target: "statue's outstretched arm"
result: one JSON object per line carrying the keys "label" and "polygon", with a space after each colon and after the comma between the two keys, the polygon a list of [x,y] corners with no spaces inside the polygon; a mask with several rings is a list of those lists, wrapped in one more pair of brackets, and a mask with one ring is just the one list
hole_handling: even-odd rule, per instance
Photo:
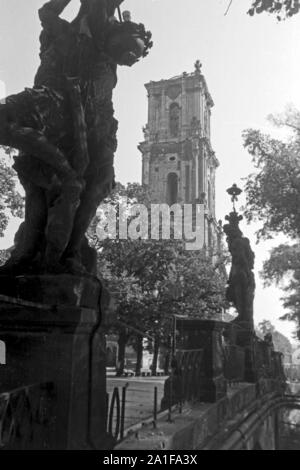
{"label": "statue's outstretched arm", "polygon": [[48,31],[53,34],[59,34],[63,25],[66,25],[66,21],[59,18],[59,16],[70,2],[72,0],[51,0],[44,5],[38,10],[40,20],[44,29]]}
{"label": "statue's outstretched arm", "polygon": [[81,0],[83,4],[85,4],[87,11],[88,24],[95,42],[100,46],[103,45],[105,38],[105,30],[108,23],[109,16],[108,11],[108,5],[110,2],[110,0]]}
{"label": "statue's outstretched arm", "polygon": [[114,15],[116,8],[117,8],[125,1],[123,0],[107,0],[107,4],[108,14],[109,17]]}
{"label": "statue's outstretched arm", "polygon": [[123,0],[81,0],[82,5],[83,4],[87,4],[89,9],[94,11],[96,10],[104,12],[105,17],[110,17],[114,15],[116,8],[117,8],[125,1]]}

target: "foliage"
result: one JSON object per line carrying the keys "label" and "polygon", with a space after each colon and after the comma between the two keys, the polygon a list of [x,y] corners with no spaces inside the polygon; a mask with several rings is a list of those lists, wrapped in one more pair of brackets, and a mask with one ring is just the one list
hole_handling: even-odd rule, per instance
{"label": "foliage", "polygon": [[275,139],[256,130],[249,130],[244,133],[244,144],[252,157],[256,170],[247,178],[245,188],[246,192],[247,206],[245,213],[248,222],[261,221],[263,226],[257,233],[258,238],[271,238],[277,234],[282,233],[297,243],[288,243],[277,246],[271,251],[269,259],[264,263],[262,275],[267,286],[274,282],[282,286],[286,294],[282,300],[287,312],[282,318],[295,321],[300,325],[300,248],[299,244],[300,230],[300,112],[290,105],[285,112],[277,116],[269,116],[270,120],[274,125],[287,128],[291,133],[290,137],[285,142]]}
{"label": "foliage", "polygon": [[279,21],[293,16],[299,13],[300,9],[300,0],[253,0],[251,7],[248,12],[249,15],[252,16],[255,14],[259,14],[265,12],[275,15]]}
{"label": "foliage", "polygon": [[9,258],[9,254],[8,250],[0,250],[0,265],[4,264],[8,259]]}
{"label": "foliage", "polygon": [[285,355],[287,356],[291,354],[292,354],[292,346],[289,340],[282,334],[276,330],[274,326],[271,322],[267,320],[264,320],[258,324],[258,330],[257,332],[259,336],[263,339],[266,334],[271,333],[275,351],[277,351],[281,352]]}
{"label": "foliage", "polygon": [[16,185],[16,176],[14,171],[7,163],[7,158],[4,153],[0,155],[0,185],[1,189],[0,200],[0,237],[3,237],[9,221],[10,216],[17,217],[23,217],[23,209],[24,203],[23,199],[17,190]]}
{"label": "foliage", "polygon": [[282,115],[269,117],[272,123],[281,127],[287,127],[291,133],[290,137],[285,142],[275,139],[256,130],[249,130],[244,133],[244,144],[253,159],[256,171],[247,178],[245,187],[246,193],[247,207],[245,214],[248,222],[261,221],[263,226],[257,233],[258,239],[262,238],[266,239],[282,233],[297,243],[290,243],[282,244],[272,250],[269,258],[264,264],[262,275],[267,285],[273,282],[282,285],[286,295],[283,299],[283,305],[288,310],[283,318],[300,322],[300,249],[299,245],[300,227],[300,112],[290,106]]}
{"label": "foliage", "polygon": [[[212,318],[219,314],[225,303],[225,294],[226,280],[219,270],[204,253],[186,251],[181,241],[173,240],[134,240],[106,239],[100,243],[95,241],[95,231],[92,239],[96,244],[99,254],[99,269],[102,275],[107,281],[118,301],[118,319],[129,327],[155,337],[159,337],[167,343],[171,329],[172,315],[176,314]],[[137,184],[130,184],[126,188],[119,186],[117,191],[112,196],[112,203],[120,202],[132,204],[134,202],[148,204],[151,199],[147,189]],[[94,231],[97,220],[93,225]]]}
{"label": "foliage", "polygon": [[[300,325],[300,248],[299,244],[289,245],[284,245],[282,244],[272,250],[270,257],[264,264],[262,274],[267,286],[272,282],[281,285],[286,294],[283,299],[283,306],[287,309],[287,313],[281,318],[294,321]],[[300,336],[298,330],[298,336]]]}
{"label": "foliage", "polygon": [[245,214],[248,222],[257,221],[263,221],[262,229],[258,233],[258,237],[267,238],[271,238],[274,234],[283,233],[293,238],[298,238],[300,234],[300,213],[299,209],[300,203],[300,144],[297,133],[294,139],[289,142],[283,142],[275,139],[256,130],[249,130],[244,132],[244,145],[252,157],[257,172],[251,174],[247,179],[245,187],[247,202],[247,207]]}

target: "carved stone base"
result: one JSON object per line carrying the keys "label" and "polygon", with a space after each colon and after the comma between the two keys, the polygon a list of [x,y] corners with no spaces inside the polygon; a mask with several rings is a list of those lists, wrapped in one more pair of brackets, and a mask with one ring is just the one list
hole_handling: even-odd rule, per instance
{"label": "carved stone base", "polygon": [[52,429],[49,449],[112,449],[113,441],[106,434],[106,356],[105,338],[100,325],[100,310],[74,307],[59,307],[52,309],[33,307],[1,302],[0,307],[0,340],[6,344],[6,365],[1,366],[0,393],[9,391],[32,384],[53,383],[55,392],[54,410],[50,425]]}
{"label": "carved stone base", "polygon": [[201,401],[210,402],[214,402],[225,396],[227,389],[227,383],[224,377],[223,352],[222,341],[222,334],[224,327],[224,323],[218,321],[208,320],[200,320],[196,319],[186,320],[179,319],[176,324],[176,328],[180,335],[177,342],[177,348],[185,350],[202,350],[202,359],[199,365],[199,397]]}
{"label": "carved stone base", "polygon": [[244,381],[250,383],[255,383],[257,380],[257,372],[256,368],[254,352],[254,347],[252,346],[248,346],[250,347],[245,348],[245,372]]}
{"label": "carved stone base", "polygon": [[205,378],[203,377],[201,381],[201,396],[200,400],[204,402],[217,402],[225,396],[227,392],[227,382],[223,375],[216,377]]}
{"label": "carved stone base", "polygon": [[244,381],[250,383],[255,383],[257,379],[257,375],[255,363],[255,352],[254,354],[255,349],[254,345],[255,335],[254,329],[251,323],[243,322],[236,326],[240,326],[236,331],[236,345],[245,349],[245,370]]}
{"label": "carved stone base", "polygon": [[0,295],[4,295],[10,297],[51,306],[69,306],[90,308],[97,309],[99,305],[101,286],[100,282],[96,279],[65,274],[58,275],[27,276],[15,276],[17,277],[3,276],[0,277]]}

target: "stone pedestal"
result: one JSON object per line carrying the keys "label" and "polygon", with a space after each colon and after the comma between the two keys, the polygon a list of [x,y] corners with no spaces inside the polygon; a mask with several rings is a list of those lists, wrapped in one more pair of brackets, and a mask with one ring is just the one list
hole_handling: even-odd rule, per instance
{"label": "stone pedestal", "polygon": [[[6,365],[1,367],[0,384],[0,393],[28,385],[49,382],[54,383],[56,393],[55,416],[52,423],[54,440],[51,446],[55,449],[110,449],[112,444],[106,436],[106,400],[105,339],[100,327],[101,319],[100,309],[91,309],[75,306],[56,306],[36,305],[17,299],[0,301],[0,340],[6,344]],[[90,300],[99,304],[99,296]]]}
{"label": "stone pedestal", "polygon": [[52,306],[67,306],[82,307],[96,309],[99,307],[99,301],[101,290],[101,284],[97,279],[92,277],[76,276],[68,274],[58,274],[56,275],[25,275],[13,277],[7,276],[0,276],[0,294],[25,301],[31,301],[45,305]]}
{"label": "stone pedestal", "polygon": [[203,320],[193,319],[189,320],[177,319],[176,324],[176,329],[178,333],[177,345],[177,349],[192,350],[201,349],[203,352],[200,367],[199,385],[200,389],[200,400],[206,402],[213,402],[217,401],[226,395],[227,389],[227,383],[224,377],[224,354],[222,344],[222,334],[224,327],[223,322],[208,320]]}
{"label": "stone pedestal", "polygon": [[242,322],[235,326],[235,342],[237,346],[244,348],[245,352],[245,370],[244,381],[250,383],[255,383],[257,380],[256,359],[255,356],[255,339],[256,337],[254,329],[251,324],[246,322]]}

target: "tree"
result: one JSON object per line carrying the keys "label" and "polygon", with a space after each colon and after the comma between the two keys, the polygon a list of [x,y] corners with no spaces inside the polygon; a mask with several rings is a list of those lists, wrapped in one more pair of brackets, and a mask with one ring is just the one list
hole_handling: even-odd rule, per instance
{"label": "tree", "polygon": [[258,329],[257,333],[263,340],[265,335],[271,333],[275,351],[281,352],[288,359],[292,353],[292,346],[289,340],[284,335],[277,331],[273,324],[268,320],[264,320],[258,324]]}
{"label": "tree", "polygon": [[275,330],[275,328],[269,320],[262,320],[258,325],[258,330],[262,337],[263,340],[263,338],[267,333],[273,334]]}
{"label": "tree", "polygon": [[9,253],[8,250],[0,250],[0,265],[2,265],[7,261],[9,257]]}
{"label": "tree", "polygon": [[[156,358],[159,344],[169,345],[169,340],[173,315],[180,314],[205,318],[213,318],[220,317],[220,313],[225,304],[225,296],[226,280],[218,265],[213,265],[211,259],[203,252],[190,252],[185,250],[183,243],[179,240],[163,240],[139,239],[135,240],[107,239],[100,242],[96,240],[94,223],[92,239],[99,252],[99,264],[102,274],[118,298],[118,321],[123,325],[121,336],[125,337],[124,331],[127,330],[127,339],[139,330],[143,336],[150,335],[153,339],[153,347]],[[126,188],[119,186],[117,191],[112,196],[112,203],[127,203],[131,204],[135,202],[148,204],[151,199],[147,189],[139,185],[130,184]],[[153,366],[154,374],[156,369],[155,359]]]}
{"label": "tree", "polygon": [[249,15],[252,16],[255,14],[259,14],[265,12],[276,15],[276,16],[279,21],[283,19],[291,17],[299,13],[300,9],[300,0],[253,0],[251,7],[248,12]]}
{"label": "tree", "polygon": [[300,340],[300,248],[299,244],[289,245],[284,245],[282,244],[272,250],[269,260],[264,263],[262,275],[266,285],[270,285],[274,281],[277,285],[281,285],[286,294],[283,298],[283,305],[287,312],[280,318],[294,321],[298,326],[298,336]]}
{"label": "tree", "polygon": [[297,321],[300,328],[300,250],[299,246],[300,228],[300,112],[290,106],[282,115],[269,117],[274,125],[287,127],[291,132],[290,138],[285,142],[275,139],[256,130],[249,130],[244,133],[244,144],[253,159],[256,171],[247,177],[245,187],[247,204],[246,205],[245,215],[248,222],[257,221],[262,222],[262,228],[257,232],[258,240],[271,238],[282,233],[291,239],[290,243],[282,244],[272,250],[269,258],[264,264],[262,275],[267,286],[273,282],[281,284],[285,281],[284,289],[287,294],[284,298],[283,306],[289,310],[282,318]]}
{"label": "tree", "polygon": [[23,209],[24,201],[23,199],[17,190],[16,185],[17,179],[14,170],[7,164],[7,160],[8,150],[0,146],[0,151],[4,152],[0,156],[0,185],[1,189],[0,200],[0,237],[3,237],[9,221],[9,217],[23,217]]}
{"label": "tree", "polygon": [[245,214],[248,222],[257,221],[263,222],[262,228],[258,233],[258,238],[271,238],[275,234],[282,233],[294,239],[300,237],[300,213],[299,209],[300,203],[300,132],[295,128],[293,138],[288,142],[283,142],[264,134],[257,130],[249,130],[244,132],[244,145],[252,157],[252,160],[257,171],[249,175],[246,181],[245,189],[247,200],[247,207]]}
{"label": "tree", "polygon": [[[10,155],[10,149],[4,148],[0,146],[0,186],[1,190],[0,197],[0,237],[4,236],[10,217],[18,217],[22,218],[23,216],[24,199],[19,193],[17,189],[17,179],[14,170],[9,166],[7,161]],[[9,252],[6,250],[0,250],[0,266],[9,258]]]}

